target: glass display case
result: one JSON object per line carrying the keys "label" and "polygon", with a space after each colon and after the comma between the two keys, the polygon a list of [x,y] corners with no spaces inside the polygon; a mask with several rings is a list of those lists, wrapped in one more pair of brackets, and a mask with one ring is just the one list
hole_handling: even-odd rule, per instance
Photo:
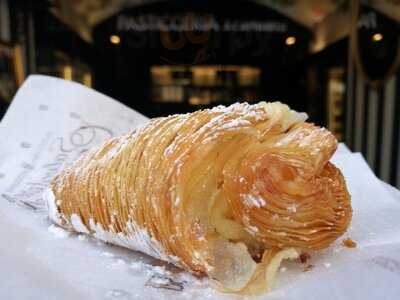
{"label": "glass display case", "polygon": [[233,99],[242,100],[259,98],[260,92],[259,88],[261,72],[259,68],[250,66],[220,65],[173,66],[168,65],[162,66],[151,66],[152,97],[151,98],[153,102],[164,103],[187,103],[190,105],[205,105],[225,103],[230,103]]}
{"label": "glass display case", "polygon": [[92,73],[89,67],[84,63],[78,60],[73,59],[63,52],[59,51],[54,51],[52,55],[53,58],[45,63],[38,64],[38,72],[41,74],[45,74],[50,76],[59,77],[68,80],[76,81],[89,87],[92,87]]}

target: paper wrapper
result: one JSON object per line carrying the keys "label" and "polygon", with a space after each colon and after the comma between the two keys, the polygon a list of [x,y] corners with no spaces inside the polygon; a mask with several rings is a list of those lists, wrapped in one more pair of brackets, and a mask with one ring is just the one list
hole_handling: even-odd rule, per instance
{"label": "paper wrapper", "polygon": [[[81,85],[45,76],[31,76],[19,90],[0,127],[0,299],[222,299],[241,298],[230,294],[222,294],[212,289],[206,278],[196,278],[183,271],[140,253],[103,243],[82,235],[70,233],[52,224],[48,219],[42,195],[52,177],[84,152],[107,139],[125,132],[141,123],[146,122],[147,118],[111,99]],[[354,213],[350,229],[346,234],[326,250],[311,254],[311,258],[304,264],[297,261],[282,263],[274,290],[257,298],[269,299],[400,299],[400,192],[380,182],[373,174],[360,154],[352,154],[342,144],[332,160],[344,173],[351,194]],[[342,240],[348,237],[357,242],[357,248],[351,249],[341,245]]]}

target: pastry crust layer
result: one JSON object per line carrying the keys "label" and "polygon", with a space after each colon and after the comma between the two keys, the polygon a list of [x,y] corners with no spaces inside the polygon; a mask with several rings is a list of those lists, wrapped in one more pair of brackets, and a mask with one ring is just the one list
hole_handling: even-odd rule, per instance
{"label": "pastry crust layer", "polygon": [[305,122],[306,115],[291,110],[284,104],[262,102],[256,105],[240,104],[155,119],[123,136],[110,140],[100,147],[89,152],[54,178],[47,196],[50,218],[59,225],[72,230],[92,235],[105,241],[143,252],[154,257],[174,263],[191,272],[210,276],[222,290],[233,292],[257,292],[270,287],[281,260],[296,258],[301,249],[323,249],[345,232],[351,219],[350,197],[341,172],[328,161],[336,149],[337,141],[329,131]]}

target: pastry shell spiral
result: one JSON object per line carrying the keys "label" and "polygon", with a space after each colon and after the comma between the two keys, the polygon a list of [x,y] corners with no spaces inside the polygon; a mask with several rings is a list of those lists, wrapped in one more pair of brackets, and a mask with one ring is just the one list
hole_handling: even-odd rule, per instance
{"label": "pastry shell spiral", "polygon": [[329,160],[337,146],[337,141],[329,131],[305,122],[306,115],[292,110],[280,103],[261,103],[253,105],[243,103],[185,114],[153,119],[123,136],[111,139],[100,147],[90,151],[55,177],[46,196],[51,220],[65,228],[92,235],[105,241],[132,249],[175,264],[195,274],[208,275],[221,290],[239,293],[257,293],[270,288],[273,284],[276,271],[283,259],[295,259],[303,249],[317,250],[327,247],[345,232],[351,219],[350,197],[342,174]]}

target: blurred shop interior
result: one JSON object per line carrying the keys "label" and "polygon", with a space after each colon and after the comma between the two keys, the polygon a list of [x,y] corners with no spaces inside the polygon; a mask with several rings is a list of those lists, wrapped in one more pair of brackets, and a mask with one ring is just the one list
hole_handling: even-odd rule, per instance
{"label": "blurred shop interior", "polygon": [[300,111],[306,111],[313,122],[328,128],[353,151],[361,152],[377,175],[383,180],[400,188],[400,68],[400,0],[278,0],[226,1],[82,0],[0,0],[0,120],[18,88],[29,74],[44,74],[75,81],[95,89],[150,117],[181,113],[222,104],[226,105],[236,102],[281,101]]}

